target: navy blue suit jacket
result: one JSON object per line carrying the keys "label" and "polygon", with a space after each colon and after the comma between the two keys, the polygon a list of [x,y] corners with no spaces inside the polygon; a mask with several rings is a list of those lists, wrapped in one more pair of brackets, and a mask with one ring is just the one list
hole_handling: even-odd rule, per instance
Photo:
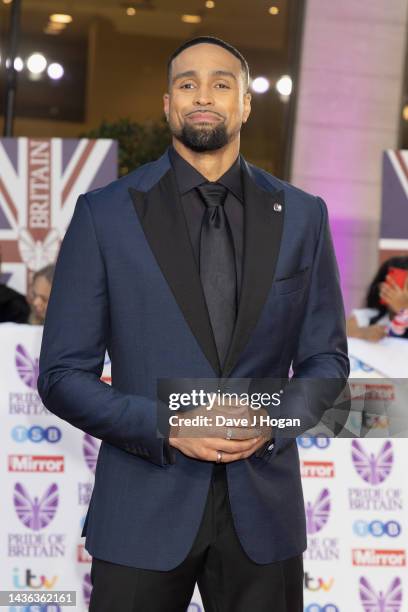
{"label": "navy blue suit jacket", "polygon": [[[174,448],[171,462],[166,462],[163,438],[157,435],[156,383],[159,378],[207,378],[222,377],[287,379],[291,364],[296,378],[336,378],[344,385],[349,372],[343,305],[325,202],[242,160],[245,203],[245,242],[243,280],[236,326],[224,369],[220,368],[207,310],[167,150],[159,160],[145,165],[105,187],[80,196],[59,252],[45,323],[41,351],[38,391],[46,408],[71,424],[102,440],[96,470],[94,487],[82,535],[86,535],[86,549],[97,558],[140,568],[169,570],[181,563],[190,550],[201,521],[214,463],[190,458]],[[305,513],[296,440],[277,436],[274,449],[226,465],[231,508],[236,531],[246,553],[257,563],[264,564],[298,555],[306,549]],[[112,386],[100,381],[106,348],[112,361]],[[296,411],[312,424],[318,415],[308,401],[296,404]]]}

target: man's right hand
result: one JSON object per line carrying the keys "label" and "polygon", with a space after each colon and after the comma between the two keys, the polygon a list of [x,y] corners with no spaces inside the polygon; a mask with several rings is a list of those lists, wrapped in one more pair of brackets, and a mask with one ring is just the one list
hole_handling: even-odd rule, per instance
{"label": "man's right hand", "polygon": [[221,463],[227,463],[238,460],[247,458],[250,456],[266,443],[267,437],[262,435],[255,438],[251,438],[246,440],[230,440],[215,437],[205,438],[170,437],[169,444],[191,458],[209,461],[217,461],[217,451],[222,451],[222,456]]}
{"label": "man's right hand", "polygon": [[195,437],[190,437],[192,429],[184,425],[170,427],[169,444],[190,457],[201,460],[212,461],[217,461],[217,450],[222,452],[221,464],[247,458],[263,446],[271,438],[272,432],[270,426],[252,426],[254,417],[260,415],[261,410],[252,410],[232,400],[228,405],[214,404],[212,411],[207,411],[206,406],[200,406],[188,412],[188,418],[222,415],[226,417],[235,417],[246,421],[249,425],[232,427],[212,425],[208,426],[198,426],[194,428]]}

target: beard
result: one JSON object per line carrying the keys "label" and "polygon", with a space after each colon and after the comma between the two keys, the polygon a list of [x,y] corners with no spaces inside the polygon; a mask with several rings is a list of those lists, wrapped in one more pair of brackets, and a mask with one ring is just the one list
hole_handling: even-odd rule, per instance
{"label": "beard", "polygon": [[184,124],[181,130],[177,131],[171,129],[173,136],[181,142],[188,148],[196,152],[200,152],[213,151],[221,148],[227,145],[229,141],[228,134],[225,125],[221,124],[221,125],[218,124],[214,127],[203,127]]}

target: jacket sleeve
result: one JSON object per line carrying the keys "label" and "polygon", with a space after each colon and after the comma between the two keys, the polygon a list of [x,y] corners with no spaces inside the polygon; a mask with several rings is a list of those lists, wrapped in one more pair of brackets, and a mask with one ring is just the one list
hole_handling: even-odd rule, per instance
{"label": "jacket sleeve", "polygon": [[329,225],[327,207],[323,199],[316,197],[321,211],[320,230],[312,267],[305,312],[298,339],[297,347],[292,361],[293,377],[286,387],[282,396],[280,415],[283,418],[299,418],[301,422],[300,430],[296,427],[291,433],[292,437],[287,437],[288,429],[274,430],[274,446],[271,456],[279,453],[292,442],[293,438],[318,424],[327,410],[331,408],[346,385],[350,370],[348,355],[344,308],[340,285],[340,278]]}
{"label": "jacket sleeve", "polygon": [[87,433],[161,466],[174,461],[174,454],[168,454],[169,448],[157,432],[157,411],[156,400],[139,395],[125,394],[100,380],[103,369],[105,354],[109,340],[109,304],[104,261],[95,230],[91,209],[86,197],[81,195],[76,204],[73,216],[63,239],[56,264],[52,288],[46,314],[39,363],[38,392],[46,408],[51,412]]}

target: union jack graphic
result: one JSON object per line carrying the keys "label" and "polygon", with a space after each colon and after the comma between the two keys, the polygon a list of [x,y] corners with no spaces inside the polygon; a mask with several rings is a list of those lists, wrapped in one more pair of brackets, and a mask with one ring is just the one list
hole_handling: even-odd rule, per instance
{"label": "union jack graphic", "polygon": [[0,282],[4,282],[25,294],[33,273],[44,266],[55,262],[61,242],[73,213],[77,198],[82,193],[105,185],[117,177],[117,142],[106,139],[91,140],[87,139],[2,138],[0,143],[0,256],[2,263]]}
{"label": "union jack graphic", "polygon": [[381,261],[397,255],[408,255],[408,150],[399,150],[397,151],[389,150],[384,153],[383,162],[383,182],[381,227],[379,244]]}

